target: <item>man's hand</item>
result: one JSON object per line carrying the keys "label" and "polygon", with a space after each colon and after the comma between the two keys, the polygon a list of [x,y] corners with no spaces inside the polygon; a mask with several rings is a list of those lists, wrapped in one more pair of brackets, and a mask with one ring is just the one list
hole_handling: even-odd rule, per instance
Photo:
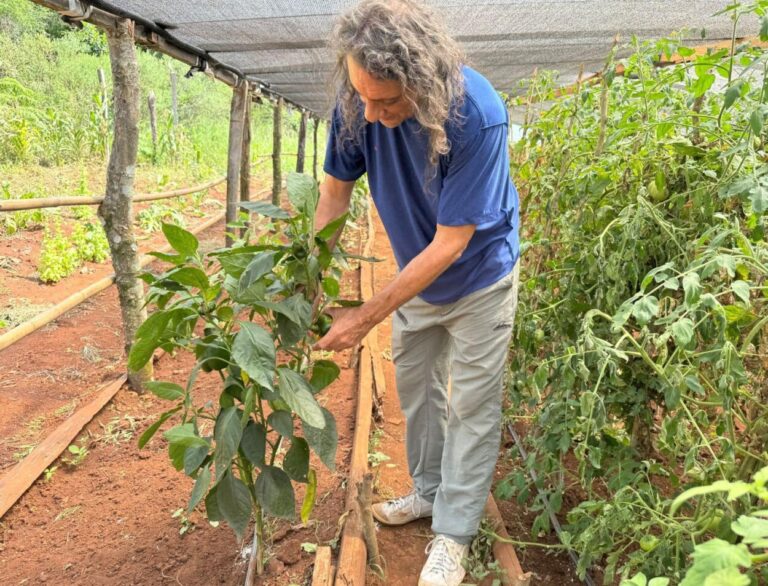
{"label": "man's hand", "polygon": [[361,342],[373,326],[367,317],[367,313],[363,306],[353,307],[329,308],[324,311],[333,317],[332,327],[325,336],[320,339],[313,347],[318,350],[340,351],[349,348],[354,347]]}

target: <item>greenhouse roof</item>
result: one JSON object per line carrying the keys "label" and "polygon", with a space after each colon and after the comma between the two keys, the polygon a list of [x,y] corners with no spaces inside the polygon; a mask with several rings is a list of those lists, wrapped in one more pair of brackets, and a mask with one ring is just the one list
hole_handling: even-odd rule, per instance
{"label": "greenhouse roof", "polygon": [[[537,0],[432,0],[432,4],[445,20],[451,32],[464,46],[470,64],[487,76],[498,90],[512,94],[519,93],[519,81],[530,76],[535,68],[560,71],[560,83],[567,84],[575,80],[582,65],[586,74],[600,70],[616,35],[626,42],[635,34],[641,39],[661,38],[675,31],[685,31],[684,36],[694,44],[730,39],[733,25],[729,14],[714,15],[727,4],[722,0]],[[335,17],[355,0],[308,1],[304,0],[273,0],[269,2],[246,0],[121,0],[103,1],[95,0],[89,4],[108,13],[129,16],[153,28],[171,44],[181,46],[200,55],[212,64],[241,74],[299,105],[323,115],[331,106],[326,83],[334,60],[327,43]],[[740,21],[738,36],[754,35],[758,29],[754,19]]]}

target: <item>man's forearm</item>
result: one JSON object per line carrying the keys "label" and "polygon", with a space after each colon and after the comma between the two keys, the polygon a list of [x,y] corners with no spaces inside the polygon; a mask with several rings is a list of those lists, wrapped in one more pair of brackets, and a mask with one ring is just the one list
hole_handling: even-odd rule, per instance
{"label": "man's forearm", "polygon": [[448,246],[440,242],[433,242],[408,263],[398,276],[362,306],[367,325],[372,327],[386,318],[389,314],[421,292],[431,284],[449,267],[461,256],[465,246]]}

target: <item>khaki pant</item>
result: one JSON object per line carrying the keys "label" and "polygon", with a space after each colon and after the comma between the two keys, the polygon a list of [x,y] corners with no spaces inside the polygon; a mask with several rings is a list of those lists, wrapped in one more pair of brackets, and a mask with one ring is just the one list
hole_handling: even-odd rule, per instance
{"label": "khaki pant", "polygon": [[477,532],[491,484],[500,445],[503,377],[517,304],[519,265],[497,282],[448,305],[432,305],[417,297],[400,307],[393,319],[393,358],[396,368],[396,379],[401,408],[406,418],[406,444],[409,469],[417,494],[434,503],[432,530],[462,543],[469,543]]}

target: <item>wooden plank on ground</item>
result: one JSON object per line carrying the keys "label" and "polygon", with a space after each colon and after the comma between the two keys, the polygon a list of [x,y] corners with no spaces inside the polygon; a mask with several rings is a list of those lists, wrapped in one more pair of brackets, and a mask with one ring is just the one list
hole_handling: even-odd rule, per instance
{"label": "wooden plank on ground", "polygon": [[[532,574],[524,572],[522,568],[513,546],[511,543],[495,540],[493,544],[493,551],[494,557],[506,574],[502,583],[506,586],[530,586]],[[488,519],[492,525],[494,533],[503,539],[509,540],[510,538],[496,503],[492,495],[489,495],[486,505],[486,514]]]}
{"label": "wooden plank on ground", "polygon": [[331,550],[330,546],[318,546],[316,554],[312,580],[312,586],[331,586],[333,578],[332,571],[332,565]]}
{"label": "wooden plank on ground", "polygon": [[29,488],[35,481],[61,454],[75,439],[99,411],[108,403],[127,380],[127,376],[123,375],[103,386],[92,401],[77,411],[48,436],[26,457],[7,472],[0,480],[0,519]]}

